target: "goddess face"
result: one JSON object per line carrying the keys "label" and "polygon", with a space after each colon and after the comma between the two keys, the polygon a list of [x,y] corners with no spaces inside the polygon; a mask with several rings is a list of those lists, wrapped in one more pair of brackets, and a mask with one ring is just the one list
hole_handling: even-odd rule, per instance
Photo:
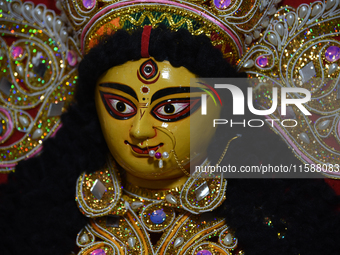
{"label": "goddess face", "polygon": [[[176,178],[184,175],[180,168],[179,163],[188,171],[190,159],[190,122],[195,124],[195,136],[193,147],[206,148],[215,132],[211,120],[218,117],[221,109],[215,106],[212,99],[208,97],[207,104],[208,108],[214,108],[214,112],[209,115],[210,123],[201,121],[200,100],[204,85],[198,83],[190,88],[190,79],[197,76],[183,67],[174,68],[168,61],[158,62],[151,58],[147,59],[143,58],[137,61],[130,61],[122,65],[113,67],[101,76],[96,87],[96,106],[103,133],[111,153],[119,165],[132,175],[140,178],[152,180],[156,179],[161,180]],[[159,168],[159,159],[149,156],[150,150],[161,153],[168,152],[169,158],[163,158],[163,168]],[[202,150],[194,160],[198,164],[206,158],[206,151]]]}

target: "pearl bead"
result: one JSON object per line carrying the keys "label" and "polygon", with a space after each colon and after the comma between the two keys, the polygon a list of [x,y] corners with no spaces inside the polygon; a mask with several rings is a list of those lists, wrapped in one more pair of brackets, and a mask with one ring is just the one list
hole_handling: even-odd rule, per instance
{"label": "pearl bead", "polygon": [[306,143],[309,144],[310,142],[310,140],[307,134],[303,132],[304,133],[300,133],[299,136],[300,140],[301,140]]}
{"label": "pearl bead", "polygon": [[167,194],[166,197],[166,201],[171,204],[177,204],[177,200],[176,199],[173,195],[169,194]]}
{"label": "pearl bead", "polygon": [[159,162],[159,168],[163,168],[163,160],[160,159]]}
{"label": "pearl bead", "polygon": [[233,238],[231,234],[229,232],[225,237],[223,241],[224,244],[227,245],[231,245],[233,241]]}
{"label": "pearl bead", "polygon": [[131,237],[129,237],[128,240],[128,245],[132,248],[135,246],[136,242],[135,238]]}
{"label": "pearl bead", "polygon": [[143,206],[143,203],[138,201],[134,201],[136,202],[132,202],[131,205],[130,205],[133,210],[137,209],[142,206]]}
{"label": "pearl bead", "polygon": [[88,235],[85,233],[81,236],[80,241],[83,245],[84,244],[88,243],[89,241]]}
{"label": "pearl bead", "polygon": [[181,245],[182,243],[183,245],[184,239],[183,237],[180,237],[176,239],[174,243],[174,246],[175,248]]}
{"label": "pearl bead", "polygon": [[149,152],[149,156],[152,157],[156,156],[155,155],[155,151],[154,150],[150,150]]}
{"label": "pearl bead", "polygon": [[40,129],[36,129],[33,134],[32,137],[34,139],[36,139],[40,137],[43,133],[44,132]]}
{"label": "pearl bead", "polygon": [[167,152],[163,152],[162,155],[163,158],[165,159],[169,158],[169,153]]}

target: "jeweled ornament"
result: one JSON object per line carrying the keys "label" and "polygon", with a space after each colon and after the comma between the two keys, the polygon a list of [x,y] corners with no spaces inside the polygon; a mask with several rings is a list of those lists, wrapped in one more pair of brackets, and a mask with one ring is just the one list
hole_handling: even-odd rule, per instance
{"label": "jeweled ornament", "polygon": [[331,46],[329,47],[328,47],[325,53],[325,58],[330,62],[334,62],[338,60],[339,60],[340,56],[340,48],[337,46]]}
{"label": "jeweled ornament", "polygon": [[82,1],[85,8],[87,9],[91,9],[95,6],[96,2],[96,0],[84,0]]}
{"label": "jeweled ornament", "polygon": [[231,245],[233,242],[233,238],[231,234],[229,233],[228,233],[223,240],[223,243],[226,245]]}
{"label": "jeweled ornament", "polygon": [[91,251],[91,255],[106,255],[106,252],[102,249],[97,249],[92,252]]}
{"label": "jeweled ornament", "polygon": [[69,52],[68,50],[67,57],[67,58],[69,65],[73,67],[74,66],[77,64],[77,57],[76,53],[72,50],[70,50]]}
{"label": "jeweled ornament", "polygon": [[46,65],[43,63],[39,61],[35,64],[33,64],[33,71],[41,77],[43,78],[45,73],[47,69]]}
{"label": "jeweled ornament", "polygon": [[166,215],[164,211],[160,209],[157,210],[156,210],[150,215],[150,219],[153,223],[158,224],[160,224],[164,222],[166,218]]}
{"label": "jeweled ornament", "polygon": [[80,241],[83,245],[84,244],[88,243],[90,241],[88,235],[85,233],[81,236]]}
{"label": "jeweled ornament", "polygon": [[214,5],[215,5],[217,9],[223,10],[227,9],[228,5],[229,6],[231,2],[230,0],[214,0]]}
{"label": "jeweled ornament", "polygon": [[22,56],[23,52],[24,51],[22,47],[18,46],[14,46],[16,47],[12,47],[11,53],[13,58],[15,59]]}
{"label": "jeweled ornament", "polygon": [[206,250],[202,250],[198,252],[197,251],[196,255],[212,255],[212,253],[210,251]]}
{"label": "jeweled ornament", "polygon": [[157,152],[155,155],[156,158],[159,159],[163,156],[162,155],[160,152]]}
{"label": "jeweled ornament", "polygon": [[268,58],[264,56],[259,56],[256,60],[257,65],[261,67],[266,67],[268,64]]}

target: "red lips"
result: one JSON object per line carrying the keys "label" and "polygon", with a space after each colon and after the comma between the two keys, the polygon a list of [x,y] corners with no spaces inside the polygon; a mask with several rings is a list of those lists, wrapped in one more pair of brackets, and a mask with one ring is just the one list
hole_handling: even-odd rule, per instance
{"label": "red lips", "polygon": [[127,141],[125,141],[125,145],[126,144],[130,145],[133,151],[139,154],[149,154],[149,151],[152,150],[157,151],[158,149],[159,148],[163,146],[165,144],[161,143],[159,145],[150,147],[141,148],[135,145],[131,144]]}

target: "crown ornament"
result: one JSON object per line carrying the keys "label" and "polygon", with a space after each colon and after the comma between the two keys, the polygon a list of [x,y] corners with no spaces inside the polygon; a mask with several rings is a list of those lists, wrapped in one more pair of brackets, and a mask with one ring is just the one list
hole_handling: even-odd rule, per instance
{"label": "crown ornament", "polygon": [[[322,167],[327,168],[340,162],[340,92],[338,62],[340,58],[340,44],[334,37],[339,35],[340,13],[339,0],[318,1],[309,5],[303,4],[296,9],[288,6],[279,7],[279,0],[217,0],[165,1],[147,0],[126,1],[106,0],[72,0],[57,1],[57,7],[63,11],[61,17],[41,4],[35,6],[30,2],[0,0],[0,27],[2,48],[0,55],[0,123],[0,143],[1,171],[12,171],[18,161],[34,155],[39,152],[43,140],[53,135],[60,125],[60,115],[73,99],[74,86],[77,82],[76,66],[81,59],[98,41],[103,34],[113,33],[119,29],[131,30],[148,25],[155,27],[162,23],[173,30],[184,28],[188,30],[194,35],[205,34],[210,38],[213,45],[220,49],[226,59],[240,70],[247,72],[248,76],[257,80],[253,85],[255,100],[261,109],[271,108],[272,88],[299,87],[308,89],[312,94],[312,100],[305,105],[313,116],[304,116],[296,106],[287,106],[287,116],[281,116],[279,109],[267,118],[279,120],[270,127],[287,142],[301,161],[310,164],[318,164]],[[291,129],[279,124],[286,119],[294,119],[299,124]],[[300,98],[300,94],[289,94],[288,98]],[[328,175],[334,177],[338,176],[335,172],[328,171]]]}

